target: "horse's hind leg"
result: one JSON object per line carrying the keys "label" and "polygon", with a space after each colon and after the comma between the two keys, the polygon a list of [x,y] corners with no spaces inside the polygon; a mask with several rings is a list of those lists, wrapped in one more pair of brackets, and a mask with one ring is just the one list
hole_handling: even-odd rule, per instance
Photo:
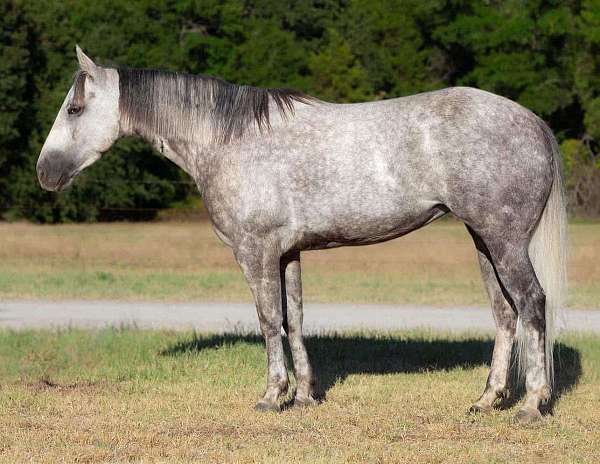
{"label": "horse's hind leg", "polygon": [[243,272],[252,291],[256,304],[261,331],[265,339],[268,363],[267,386],[264,396],[256,405],[256,410],[269,411],[280,411],[278,398],[288,390],[288,378],[282,341],[281,330],[283,324],[280,267],[281,256],[270,243],[252,241],[252,243],[244,243],[234,249],[235,256]]}
{"label": "horse's hind leg", "polygon": [[496,332],[494,347],[490,371],[484,392],[478,400],[473,405],[469,411],[473,413],[490,411],[497,400],[508,397],[508,375],[517,322],[517,315],[505,297],[497,277],[487,248],[479,236],[468,227],[476,246],[482,276],[491,304],[497,331]]}
{"label": "horse's hind leg", "polygon": [[545,315],[545,294],[537,278],[528,253],[529,238],[517,240],[514,236],[510,237],[489,238],[484,237],[497,274],[508,297],[522,321],[525,332],[527,365],[526,376],[526,397],[523,405],[517,414],[517,420],[524,423],[535,421],[541,417],[538,406],[550,399],[550,388],[546,372],[545,335],[546,324]]}
{"label": "horse's hind leg", "polygon": [[284,322],[284,328],[287,333],[294,365],[294,369],[297,385],[294,402],[294,406],[311,406],[316,404],[313,395],[315,380],[306,348],[303,341],[302,328],[303,319],[300,253],[296,252],[281,259],[281,267],[282,291]]}

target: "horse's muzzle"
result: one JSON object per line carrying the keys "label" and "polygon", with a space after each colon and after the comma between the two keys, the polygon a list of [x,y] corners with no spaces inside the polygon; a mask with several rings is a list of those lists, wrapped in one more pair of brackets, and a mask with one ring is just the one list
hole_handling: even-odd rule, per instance
{"label": "horse's muzzle", "polygon": [[40,156],[36,167],[39,182],[42,188],[49,191],[59,191],[68,185],[73,176],[75,169],[75,164],[62,153],[58,152],[50,152]]}

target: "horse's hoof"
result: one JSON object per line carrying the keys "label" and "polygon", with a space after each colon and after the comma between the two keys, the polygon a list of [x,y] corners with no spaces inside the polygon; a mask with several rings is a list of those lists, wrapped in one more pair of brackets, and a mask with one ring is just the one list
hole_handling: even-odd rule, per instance
{"label": "horse's hoof", "polygon": [[281,409],[278,403],[271,403],[266,401],[260,400],[255,406],[255,410],[261,412],[279,412],[282,410]]}
{"label": "horse's hoof", "polygon": [[492,407],[487,405],[474,404],[470,407],[469,412],[469,414],[474,415],[483,414],[481,415],[486,414],[492,411]]}
{"label": "horse's hoof", "polygon": [[536,423],[541,421],[542,417],[540,411],[536,409],[528,408],[523,408],[518,411],[515,417],[515,422],[522,425],[526,425]]}
{"label": "horse's hoof", "polygon": [[319,404],[318,401],[309,396],[310,397],[304,397],[298,398],[297,396],[294,400],[294,407],[306,408],[311,407],[317,406]]}

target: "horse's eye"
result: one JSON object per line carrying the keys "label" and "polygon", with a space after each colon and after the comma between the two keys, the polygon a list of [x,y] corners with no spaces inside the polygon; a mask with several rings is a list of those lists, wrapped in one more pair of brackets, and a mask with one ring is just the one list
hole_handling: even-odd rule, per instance
{"label": "horse's eye", "polygon": [[82,112],[83,108],[82,106],[72,105],[67,108],[67,113],[70,115],[78,115]]}

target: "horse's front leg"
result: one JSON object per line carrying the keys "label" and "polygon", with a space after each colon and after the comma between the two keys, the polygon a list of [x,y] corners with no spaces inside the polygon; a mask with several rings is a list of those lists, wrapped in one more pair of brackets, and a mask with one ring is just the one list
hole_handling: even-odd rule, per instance
{"label": "horse's front leg", "polygon": [[307,351],[303,340],[302,329],[303,320],[302,291],[300,256],[300,252],[295,252],[281,259],[282,300],[284,317],[284,328],[287,334],[294,365],[294,369],[297,385],[294,402],[294,406],[312,406],[317,404],[313,397],[315,380]]}
{"label": "horse's front leg", "polygon": [[256,304],[261,331],[265,339],[268,363],[267,386],[264,396],[256,405],[256,410],[267,411],[280,411],[279,397],[287,392],[288,384],[288,378],[282,341],[281,331],[283,320],[281,303],[282,299],[281,292],[280,263],[281,256],[274,246],[268,244],[252,242],[243,244],[235,249],[235,256],[243,272],[252,291]]}

